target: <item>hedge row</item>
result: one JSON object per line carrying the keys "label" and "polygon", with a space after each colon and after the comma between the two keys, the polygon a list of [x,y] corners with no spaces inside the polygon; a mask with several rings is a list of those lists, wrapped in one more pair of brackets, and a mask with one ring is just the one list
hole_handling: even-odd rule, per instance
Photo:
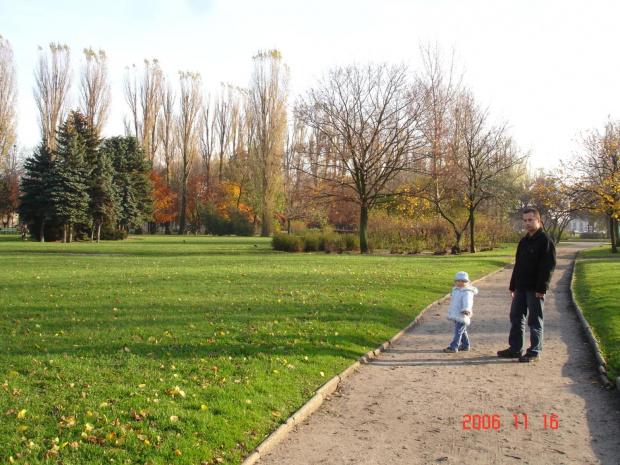
{"label": "hedge row", "polygon": [[325,232],[310,230],[297,232],[293,234],[279,233],[274,236],[272,242],[272,246],[274,250],[289,252],[309,252],[322,251],[326,253],[341,253],[347,251],[359,251],[359,238],[353,234],[340,234],[332,232]]}

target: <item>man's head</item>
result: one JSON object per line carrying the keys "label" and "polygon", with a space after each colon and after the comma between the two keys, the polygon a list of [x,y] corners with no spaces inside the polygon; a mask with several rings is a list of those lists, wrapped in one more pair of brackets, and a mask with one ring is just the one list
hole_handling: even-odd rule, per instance
{"label": "man's head", "polygon": [[534,208],[528,208],[523,211],[523,219],[525,227],[529,234],[534,234],[537,230],[541,228],[541,217],[539,212]]}

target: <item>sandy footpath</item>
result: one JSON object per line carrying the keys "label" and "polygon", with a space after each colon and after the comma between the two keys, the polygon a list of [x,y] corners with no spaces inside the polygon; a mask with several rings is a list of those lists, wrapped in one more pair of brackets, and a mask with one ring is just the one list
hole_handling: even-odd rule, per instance
{"label": "sandy footpath", "polygon": [[[445,319],[449,301],[430,308],[420,323],[407,333],[391,348],[344,380],[334,394],[300,426],[296,427],[278,446],[259,460],[258,464],[369,464],[620,464],[620,394],[600,386],[594,357],[569,299],[569,282],[573,260],[580,246],[572,245],[557,249],[558,264],[545,306],[545,339],[541,362],[528,364],[497,358],[496,351],[507,347],[510,297],[507,289],[511,269],[505,269],[475,283],[480,292],[475,301],[474,316],[469,330],[472,351],[452,354],[442,352],[452,338],[453,324]],[[446,283],[447,293],[452,283]]]}

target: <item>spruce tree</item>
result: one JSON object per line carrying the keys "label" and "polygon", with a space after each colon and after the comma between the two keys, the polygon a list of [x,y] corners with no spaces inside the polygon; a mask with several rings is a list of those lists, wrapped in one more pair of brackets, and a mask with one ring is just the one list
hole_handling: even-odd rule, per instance
{"label": "spruce tree", "polygon": [[100,242],[101,228],[104,223],[112,223],[117,220],[121,213],[121,200],[119,188],[114,182],[116,172],[113,167],[108,153],[103,150],[99,152],[95,166],[92,175],[92,183],[90,187],[90,214],[92,218],[91,241],[92,243],[95,230],[97,243]]}
{"label": "spruce tree", "polygon": [[52,204],[51,213],[53,218],[59,223],[63,225],[63,242],[71,242],[74,225],[92,225],[92,219],[89,215],[91,176],[93,163],[96,159],[98,142],[93,129],[88,124],[82,114],[74,111],[59,129],[57,139],[57,148],[54,152],[54,159],[52,169],[52,185],[48,195]]}
{"label": "spruce tree", "polygon": [[24,166],[24,174],[21,180],[20,187],[22,193],[19,198],[19,205],[17,211],[22,224],[27,224],[30,231],[38,236],[39,241],[45,241],[45,225],[52,220],[51,207],[51,203],[49,195],[52,185],[52,168],[53,164],[51,151],[47,148],[48,144],[44,140],[34,153],[32,157],[28,157],[25,161]]}
{"label": "spruce tree", "polygon": [[152,167],[138,141],[134,136],[123,137],[117,136],[105,140],[101,150],[109,155],[115,172],[114,182],[118,188],[121,200],[121,205],[119,219],[120,226],[127,231],[131,226],[141,225],[150,220],[154,210],[153,188],[149,177]]}

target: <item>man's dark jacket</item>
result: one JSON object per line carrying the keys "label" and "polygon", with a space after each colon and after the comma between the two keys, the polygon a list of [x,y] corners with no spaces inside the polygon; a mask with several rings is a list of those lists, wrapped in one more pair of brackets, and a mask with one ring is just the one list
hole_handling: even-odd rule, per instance
{"label": "man's dark jacket", "polygon": [[531,291],[544,294],[548,291],[550,283],[556,264],[556,253],[554,241],[540,228],[532,236],[528,233],[520,241],[517,248],[515,265],[513,271],[509,288],[511,292],[517,289]]}

